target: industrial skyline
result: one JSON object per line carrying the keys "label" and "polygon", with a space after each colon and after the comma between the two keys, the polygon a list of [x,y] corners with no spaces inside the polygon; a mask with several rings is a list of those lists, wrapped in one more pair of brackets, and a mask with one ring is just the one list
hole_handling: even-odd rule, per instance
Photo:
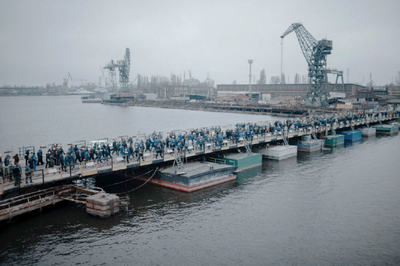
{"label": "industrial skyline", "polygon": [[[0,2],[0,33],[2,37],[0,53],[0,85],[35,85],[42,86],[52,82],[60,85],[70,72],[73,78],[96,82],[101,75],[99,65],[105,66],[112,59],[122,59],[122,51],[129,47],[131,56],[130,76],[145,75],[183,75],[184,71],[190,70],[194,77],[204,81],[208,74],[217,84],[248,83],[248,59],[253,58],[252,72],[255,79],[259,79],[260,71],[265,69],[268,84],[272,76],[279,76],[281,65],[281,34],[293,23],[302,22],[317,40],[325,38],[333,41],[333,49],[328,61],[328,67],[343,71],[351,83],[367,83],[371,76],[376,85],[384,85],[392,82],[400,69],[397,30],[400,25],[400,19],[397,14],[400,7],[400,2],[394,1],[304,1],[300,2],[242,1],[150,1],[146,2],[134,1],[7,1]],[[285,37],[283,48],[283,73],[290,79],[285,82],[293,82],[296,72],[302,76],[307,74],[307,65],[295,35]]]}

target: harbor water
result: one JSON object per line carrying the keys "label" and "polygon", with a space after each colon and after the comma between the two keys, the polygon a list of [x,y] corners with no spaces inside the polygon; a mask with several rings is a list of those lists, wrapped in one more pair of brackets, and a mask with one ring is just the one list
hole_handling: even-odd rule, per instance
{"label": "harbor water", "polygon": [[[400,140],[399,135],[365,138],[360,143],[309,154],[299,153],[297,157],[281,161],[263,160],[262,169],[247,175],[242,172],[237,181],[188,194],[148,184],[130,194],[131,200],[130,210],[107,219],[101,219],[88,215],[82,206],[66,203],[34,214],[28,219],[19,219],[0,229],[0,263],[6,265],[400,265],[400,166],[399,162]],[[45,145],[55,142],[65,143],[83,139],[89,140],[122,135],[134,135],[140,132],[164,131],[196,127],[234,124],[238,122],[254,122],[278,119],[266,116],[150,108],[109,106],[97,104],[82,104],[79,97],[0,97],[0,139],[0,153],[6,149],[32,145]]]}

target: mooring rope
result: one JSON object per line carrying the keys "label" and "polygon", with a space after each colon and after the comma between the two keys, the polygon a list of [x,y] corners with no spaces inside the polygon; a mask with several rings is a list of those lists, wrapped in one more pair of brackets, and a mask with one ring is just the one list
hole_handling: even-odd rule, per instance
{"label": "mooring rope", "polygon": [[142,187],[148,183],[155,175],[158,169],[158,166],[154,171],[153,173],[144,183],[137,187],[131,190],[123,192],[116,193],[112,193],[118,195],[129,193],[134,191]]}
{"label": "mooring rope", "polygon": [[[104,186],[101,187],[104,188],[117,185],[120,184],[128,182],[137,178],[138,177],[134,177],[120,182],[114,183]],[[149,171],[141,175],[146,175],[150,173],[152,170]]]}

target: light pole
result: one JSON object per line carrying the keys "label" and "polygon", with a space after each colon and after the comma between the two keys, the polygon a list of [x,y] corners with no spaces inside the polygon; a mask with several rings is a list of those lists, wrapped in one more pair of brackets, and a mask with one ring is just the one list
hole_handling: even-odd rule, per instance
{"label": "light pole", "polygon": [[250,97],[250,101],[252,101],[252,95],[251,80],[251,76],[252,78],[251,71],[251,65],[253,62],[252,58],[251,60],[250,58],[248,61],[250,67],[249,70],[249,89]]}

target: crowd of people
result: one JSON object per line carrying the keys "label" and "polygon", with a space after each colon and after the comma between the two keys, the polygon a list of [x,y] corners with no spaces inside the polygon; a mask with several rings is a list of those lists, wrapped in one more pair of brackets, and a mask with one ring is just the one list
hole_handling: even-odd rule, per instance
{"label": "crowd of people", "polygon": [[[213,149],[229,145],[252,141],[255,136],[263,137],[266,133],[270,136],[279,136],[287,134],[289,131],[293,132],[302,131],[306,128],[314,127],[317,128],[321,126],[333,128],[334,124],[344,123],[345,124],[365,118],[365,114],[352,114],[348,115],[316,116],[302,119],[288,119],[284,121],[279,120],[274,122],[260,123],[239,123],[232,127],[227,128],[215,127],[205,127],[192,129],[184,131],[177,130],[169,133],[164,137],[162,133],[158,133],[154,132],[148,135],[143,134],[140,136],[115,139],[111,142],[105,141],[93,141],[90,145],[70,145],[65,151],[62,145],[54,144],[43,154],[42,148],[36,153],[26,150],[24,155],[25,163],[25,183],[32,182],[32,172],[37,171],[37,166],[42,165],[46,168],[60,167],[65,172],[69,166],[73,170],[76,164],[91,162],[95,161],[101,163],[109,160],[112,156],[124,157],[128,164],[131,160],[144,161],[148,156],[145,155],[154,154],[154,159],[163,158],[165,154],[182,153],[184,154],[209,149]],[[8,178],[10,181],[14,180],[15,187],[21,182],[22,170],[19,155],[15,154],[12,158],[9,154],[3,159],[0,153],[0,176],[4,180]],[[382,117],[388,117],[388,112],[383,112],[376,115]],[[394,114],[399,116],[399,111]],[[45,161],[42,160],[45,155]]]}

